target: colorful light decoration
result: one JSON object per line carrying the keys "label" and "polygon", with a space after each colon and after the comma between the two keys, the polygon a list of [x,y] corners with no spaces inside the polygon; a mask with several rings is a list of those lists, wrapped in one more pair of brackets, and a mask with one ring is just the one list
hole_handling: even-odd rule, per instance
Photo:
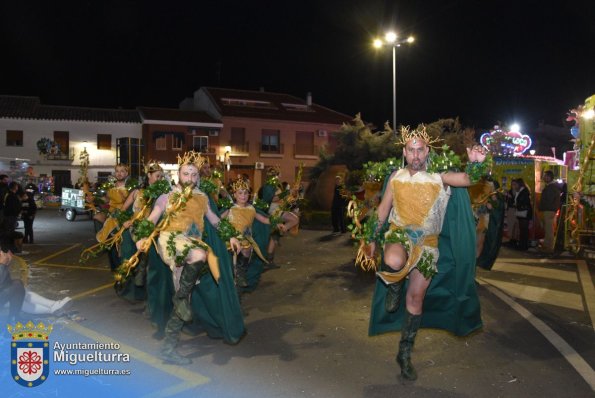
{"label": "colorful light decoration", "polygon": [[502,130],[496,129],[496,130],[482,134],[480,138],[480,143],[486,147],[490,147],[494,138],[494,135],[498,134],[499,135],[503,134],[503,139],[501,144],[502,148],[501,155],[520,156],[526,152],[532,145],[532,140],[530,136],[516,131],[509,131],[502,134]]}

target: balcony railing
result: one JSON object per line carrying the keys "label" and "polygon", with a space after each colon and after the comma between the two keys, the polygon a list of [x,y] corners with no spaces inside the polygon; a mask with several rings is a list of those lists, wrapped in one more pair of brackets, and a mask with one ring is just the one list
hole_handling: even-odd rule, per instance
{"label": "balcony railing", "polygon": [[231,153],[234,154],[248,154],[249,152],[249,142],[245,142],[241,144],[239,144],[231,145]]}
{"label": "balcony railing", "polygon": [[193,148],[191,149],[196,152],[200,152],[201,154],[208,155],[212,155],[216,154],[216,151],[214,147],[198,146],[199,145],[191,147]]}
{"label": "balcony railing", "polygon": [[48,153],[44,155],[47,161],[48,160],[63,160],[70,161],[74,160],[75,155],[74,152],[74,148],[70,148],[68,153],[59,152],[55,153]]}
{"label": "balcony railing", "polygon": [[299,157],[318,157],[319,153],[319,148],[318,146],[314,146],[306,147],[298,146],[294,144],[293,146],[294,152],[294,157],[298,158]]}
{"label": "balcony railing", "polygon": [[284,144],[281,144],[275,148],[264,148],[263,147],[261,142],[259,142],[258,145],[260,150],[260,154],[261,156],[272,155],[283,155],[284,153]]}

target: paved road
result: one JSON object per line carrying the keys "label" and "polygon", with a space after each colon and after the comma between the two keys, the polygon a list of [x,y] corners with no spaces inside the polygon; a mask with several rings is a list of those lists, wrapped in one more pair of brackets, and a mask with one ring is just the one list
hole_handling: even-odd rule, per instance
{"label": "paved road", "polygon": [[[26,390],[12,381],[8,364],[0,372],[3,396],[79,396],[82,387],[86,396],[279,397],[492,397],[595,397],[595,355],[593,267],[569,257],[554,260],[503,250],[493,271],[477,270],[484,329],[470,336],[459,338],[443,331],[426,329],[420,331],[413,354],[420,378],[414,383],[403,384],[398,377],[398,368],[394,359],[399,333],[370,338],[366,335],[374,276],[354,269],[352,244],[347,236],[332,237],[325,231],[301,231],[298,237],[284,239],[278,255],[282,268],[264,274],[259,289],[245,298],[247,336],[238,346],[229,346],[205,336],[184,336],[180,351],[194,360],[193,364],[184,368],[162,364],[155,357],[161,343],[151,337],[154,330],[142,316],[143,304],[125,302],[114,295],[106,257],[102,256],[82,266],[76,263],[81,249],[93,243],[93,223],[84,219],[68,222],[54,210],[42,210],[35,222],[36,244],[28,246],[32,289],[53,298],[67,294],[76,298],[72,311],[63,317],[36,317],[34,321],[54,322],[51,344],[104,342],[121,344],[118,350],[104,351],[130,355],[130,361],[112,363],[90,362],[74,365],[53,361],[52,369],[98,369],[131,370],[131,376],[67,376],[51,374],[41,386]],[[1,343],[8,347],[8,337],[5,333]],[[0,362],[9,364],[8,358],[0,357]]]}

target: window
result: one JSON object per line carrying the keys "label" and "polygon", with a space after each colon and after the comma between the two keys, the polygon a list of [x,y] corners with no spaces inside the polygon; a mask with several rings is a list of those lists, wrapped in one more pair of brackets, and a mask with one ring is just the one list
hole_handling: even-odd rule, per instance
{"label": "window", "polygon": [[248,151],[245,144],[245,128],[239,127],[231,127],[231,135],[230,144],[233,153],[243,153]]}
{"label": "window", "polygon": [[261,151],[265,152],[280,153],[280,134],[279,130],[262,129]]}
{"label": "window", "polygon": [[194,136],[193,139],[193,150],[197,152],[206,153],[208,153],[208,137],[206,136]]}
{"label": "window", "polygon": [[54,141],[56,145],[57,143],[58,149],[58,153],[64,154],[68,154],[69,152],[69,132],[67,131],[54,131]]}
{"label": "window", "polygon": [[155,148],[157,150],[166,150],[167,148],[166,141],[166,137],[165,133],[159,133],[154,136]]}
{"label": "window", "polygon": [[175,150],[181,150],[183,149],[184,141],[184,135],[181,133],[173,133],[172,136],[172,149]]}
{"label": "window", "polygon": [[112,172],[103,172],[99,171],[97,177],[97,183],[100,184],[108,181],[109,178],[112,174]]}
{"label": "window", "polygon": [[111,134],[97,134],[97,149],[100,150],[111,150],[112,146],[111,139]]}
{"label": "window", "polygon": [[7,130],[6,133],[6,146],[18,146],[22,147],[23,145],[23,131],[15,130]]}
{"label": "window", "polygon": [[296,134],[295,155],[315,155],[314,150],[314,132],[301,132],[297,131]]}

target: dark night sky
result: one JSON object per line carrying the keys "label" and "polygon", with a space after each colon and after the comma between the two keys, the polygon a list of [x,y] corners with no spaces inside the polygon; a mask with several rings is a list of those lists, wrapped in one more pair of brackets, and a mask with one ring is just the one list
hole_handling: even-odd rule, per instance
{"label": "dark night sky", "polygon": [[363,0],[225,1],[35,1],[3,2],[0,6],[0,41],[1,55],[0,94],[39,96],[44,104],[133,108],[137,106],[177,107],[180,101],[202,85],[283,92],[303,97],[311,91],[315,102],[350,115],[362,111],[363,118],[381,126],[384,121],[392,119],[392,65],[390,49],[379,53],[370,46],[373,37],[395,25],[403,36],[414,34],[417,42],[411,47],[397,49],[397,120],[410,125],[458,115],[466,126],[490,127],[497,121],[522,124],[524,130],[533,128],[540,119],[560,126],[568,109],[582,103],[586,97],[595,93],[595,9],[591,1],[496,1],[492,0],[394,1]]}

